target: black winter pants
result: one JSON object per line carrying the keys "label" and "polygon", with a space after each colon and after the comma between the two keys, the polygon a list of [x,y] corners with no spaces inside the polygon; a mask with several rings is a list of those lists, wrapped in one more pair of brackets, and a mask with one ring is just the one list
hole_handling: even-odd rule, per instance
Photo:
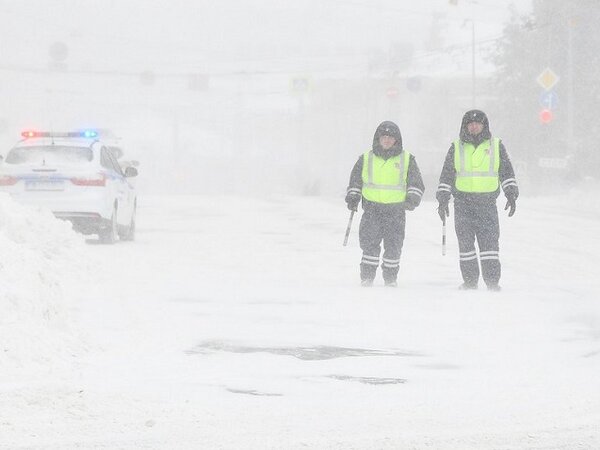
{"label": "black winter pants", "polygon": [[363,254],[360,266],[361,280],[374,280],[380,260],[381,244],[383,241],[384,252],[381,266],[384,280],[388,282],[396,281],[399,269],[401,251],[405,234],[405,210],[394,205],[377,205],[377,208],[365,209],[361,219],[359,234],[360,244]]}
{"label": "black winter pants", "polygon": [[[455,201],[454,211],[455,227],[458,240],[460,256],[460,267],[464,283],[477,285],[480,273],[479,266],[479,260],[481,263],[481,270],[484,281],[488,285],[494,285],[498,283],[501,273],[501,266],[499,258],[499,229],[498,212],[495,202],[479,202]],[[475,240],[477,240],[479,251],[479,258],[475,248]]]}

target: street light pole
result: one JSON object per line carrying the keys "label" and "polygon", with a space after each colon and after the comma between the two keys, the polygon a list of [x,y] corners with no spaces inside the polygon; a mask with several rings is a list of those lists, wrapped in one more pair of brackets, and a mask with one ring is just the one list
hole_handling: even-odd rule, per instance
{"label": "street light pole", "polygon": [[472,101],[472,108],[476,108],[476,66],[475,37],[475,24],[473,19],[465,19],[463,23],[463,28],[469,21],[471,24],[471,79]]}
{"label": "street light pole", "polygon": [[476,108],[476,76],[475,55],[475,27],[474,20],[470,19],[472,27],[472,108]]}

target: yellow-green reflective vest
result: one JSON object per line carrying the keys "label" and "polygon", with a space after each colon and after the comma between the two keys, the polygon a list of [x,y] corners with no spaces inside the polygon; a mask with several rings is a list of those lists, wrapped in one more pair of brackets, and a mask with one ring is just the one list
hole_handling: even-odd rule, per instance
{"label": "yellow-green reflective vest", "polygon": [[398,155],[392,157],[386,160],[378,156],[372,151],[364,152],[363,159],[362,182],[363,180],[362,194],[364,198],[370,201],[383,204],[400,203],[405,201],[406,197],[408,173],[410,153],[404,150]]}
{"label": "yellow-green reflective vest", "polygon": [[[499,139],[491,137],[489,139],[482,142],[475,148],[474,144],[463,142],[457,139],[454,143],[454,166],[457,174],[455,184],[456,189],[461,192],[478,193],[487,193],[496,191],[499,186],[499,166],[500,162]],[[492,141],[493,146],[489,145]]]}

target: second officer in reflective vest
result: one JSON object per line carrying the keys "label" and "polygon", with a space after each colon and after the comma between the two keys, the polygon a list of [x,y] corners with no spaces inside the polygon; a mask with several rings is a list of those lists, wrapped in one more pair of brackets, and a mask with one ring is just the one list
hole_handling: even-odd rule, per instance
{"label": "second officer in reflective vest", "polygon": [[[458,238],[460,266],[463,282],[460,289],[477,289],[480,274],[479,261],[484,282],[490,290],[498,290],[501,271],[499,255],[499,225],[496,201],[502,188],[507,199],[506,209],[510,208],[509,217],[513,215],[516,209],[516,202],[519,192],[513,168],[506,150],[501,140],[491,135],[487,116],[481,110],[470,110],[463,116],[459,139],[453,142],[447,154],[436,195],[439,204],[438,213],[443,221],[449,214],[449,200],[454,195],[454,218],[456,233]],[[478,254],[475,245],[476,239],[479,249]]]}
{"label": "second officer in reflective vest", "polygon": [[[403,148],[400,130],[394,122],[386,121],[379,125],[374,135],[372,149],[361,155],[352,170],[345,200],[350,210],[356,211],[361,200],[364,212],[361,219],[359,234],[360,244],[363,253],[360,265],[361,282],[363,286],[371,286],[376,275],[377,268],[381,264],[385,286],[396,286],[405,231],[405,210],[413,210],[419,205],[425,188],[414,156]],[[381,246],[383,242],[384,252],[380,260]]]}

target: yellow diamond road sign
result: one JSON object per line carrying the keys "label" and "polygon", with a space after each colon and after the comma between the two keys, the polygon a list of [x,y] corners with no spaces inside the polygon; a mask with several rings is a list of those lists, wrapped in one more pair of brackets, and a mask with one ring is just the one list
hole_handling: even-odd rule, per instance
{"label": "yellow diamond road sign", "polygon": [[548,67],[539,74],[536,80],[538,84],[548,91],[548,90],[552,89],[559,80],[559,76]]}

